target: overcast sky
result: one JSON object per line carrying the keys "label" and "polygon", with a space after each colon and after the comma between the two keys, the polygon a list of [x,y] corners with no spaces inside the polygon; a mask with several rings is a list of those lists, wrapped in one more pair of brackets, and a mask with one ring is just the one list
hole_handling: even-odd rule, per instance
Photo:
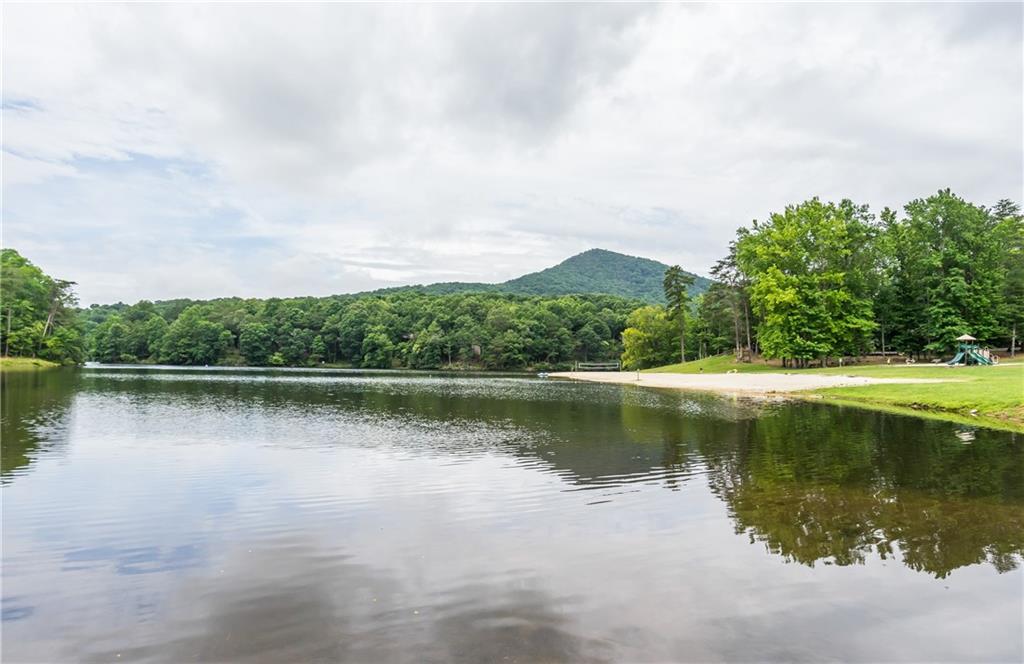
{"label": "overcast sky", "polygon": [[324,295],[392,285],[452,280],[499,281],[547,266],[593,246],[645,256],[706,274],[738,227],[810,196],[895,206],[947,187],[980,204],[1022,196],[1022,6],[1002,5],[439,5],[5,5],[3,9],[3,241],[55,276],[76,280],[83,303],[179,297]]}

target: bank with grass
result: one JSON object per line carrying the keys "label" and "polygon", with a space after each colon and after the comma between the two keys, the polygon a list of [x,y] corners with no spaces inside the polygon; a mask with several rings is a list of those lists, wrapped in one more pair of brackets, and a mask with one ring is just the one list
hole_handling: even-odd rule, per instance
{"label": "bank with grass", "polygon": [[33,371],[56,368],[61,365],[50,361],[37,358],[11,357],[0,357],[0,370],[5,371],[12,372]]}
{"label": "bank with grass", "polygon": [[823,373],[843,372],[852,375],[878,376],[937,377],[948,379],[940,383],[875,384],[861,387],[842,387],[817,390],[817,394],[829,399],[873,406],[886,406],[979,420],[984,423],[1012,425],[1014,429],[1024,431],[1024,363],[1005,363],[990,367],[983,366],[949,367],[944,365],[910,366],[873,366],[843,370],[826,368]]}
{"label": "bank with grass", "polygon": [[[1024,431],[1024,362],[1003,362],[995,366],[970,366],[878,364],[796,370],[785,373],[804,375],[833,375],[882,379],[921,379],[928,382],[874,382],[870,384],[820,388],[790,394],[864,406],[973,422]],[[711,374],[734,373],[777,373],[785,370],[762,361],[746,363],[735,362],[730,356],[722,355],[695,361],[647,370],[642,373]]]}

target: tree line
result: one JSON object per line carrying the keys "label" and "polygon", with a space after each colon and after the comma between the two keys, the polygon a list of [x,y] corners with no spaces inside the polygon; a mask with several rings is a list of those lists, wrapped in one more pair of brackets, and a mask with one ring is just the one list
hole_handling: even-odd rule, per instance
{"label": "tree line", "polygon": [[420,368],[461,367],[505,370],[566,367],[576,360],[610,360],[622,354],[620,337],[629,313],[638,306],[638,301],[608,295],[528,296],[494,293],[469,293],[436,295],[405,291],[380,295],[338,296],[318,298],[185,300],[94,306],[82,312],[89,358],[104,362],[152,362],[189,365],[311,366],[330,364],[370,368]]}
{"label": "tree line", "polygon": [[141,301],[132,305],[120,303],[78,309],[72,282],[53,278],[12,249],[4,249],[0,263],[0,347],[5,355],[39,357],[73,365],[88,360],[112,363],[160,363],[186,365],[311,366],[327,364],[371,368],[430,368],[451,367],[505,370],[567,368],[574,361],[614,360],[622,354],[621,336],[628,315],[642,303],[638,300],[603,294],[548,296],[484,293],[430,294],[407,289],[393,293],[296,298]]}
{"label": "tree line", "polygon": [[836,203],[811,199],[739,229],[727,255],[714,265],[712,287],[694,302],[689,302],[676,266],[666,274],[665,291],[669,307],[647,306],[631,312],[624,333],[623,364],[631,368],[652,367],[730,351],[745,359],[755,355],[782,360],[784,366],[798,367],[871,352],[895,352],[917,356],[938,356],[954,350],[956,336],[969,332],[984,344],[1016,354],[1024,324],[1024,221],[1019,204],[1005,199],[988,208],[967,202],[947,189],[906,204],[901,215],[887,207],[877,217],[865,206],[846,200]]}

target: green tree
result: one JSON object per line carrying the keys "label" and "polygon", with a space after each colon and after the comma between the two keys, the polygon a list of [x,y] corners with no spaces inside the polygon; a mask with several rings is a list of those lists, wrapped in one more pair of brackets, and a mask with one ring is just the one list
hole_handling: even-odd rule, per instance
{"label": "green tree", "polygon": [[137,345],[137,356],[141,358],[150,358],[159,352],[160,344],[168,328],[168,323],[163,317],[154,314],[140,324],[138,336],[141,345]]}
{"label": "green tree", "polygon": [[462,363],[469,364],[477,360],[476,348],[481,348],[484,343],[485,333],[482,327],[474,316],[465,313],[458,316],[454,322],[454,329],[448,334],[454,356]]}
{"label": "green tree", "polygon": [[319,362],[323,362],[327,354],[327,347],[322,335],[316,335],[313,339],[310,356],[309,357],[310,361],[315,363]]}
{"label": "green tree", "polygon": [[132,345],[129,326],[119,314],[109,318],[97,327],[93,334],[92,353],[92,358],[106,363],[129,362],[138,361],[138,357],[132,353]]}
{"label": "green tree", "polygon": [[627,326],[622,335],[624,349],[621,358],[624,367],[630,369],[640,369],[669,364],[672,360],[678,339],[679,329],[662,306],[650,305],[635,309],[627,318]]}
{"label": "green tree", "polygon": [[297,366],[306,364],[312,350],[313,334],[311,330],[287,325],[278,337],[278,349],[285,359],[286,363],[291,366]]}
{"label": "green tree", "polygon": [[267,365],[274,351],[273,342],[273,335],[268,324],[253,321],[242,325],[239,340],[239,351],[248,364],[256,366]]}
{"label": "green tree", "polygon": [[894,341],[899,349],[908,352],[945,352],[954,349],[956,337],[966,332],[987,343],[1003,337],[1000,313],[1005,311],[1006,235],[999,232],[999,220],[983,208],[964,201],[946,189],[930,197],[913,201],[905,206],[905,217],[887,228],[892,249],[895,315]]}
{"label": "green tree", "polygon": [[512,369],[525,367],[529,361],[527,352],[528,342],[519,330],[509,328],[495,335],[484,354],[485,362],[489,368],[498,369]]}
{"label": "green tree", "polygon": [[696,304],[696,315],[692,320],[693,324],[691,336],[695,338],[702,354],[713,355],[733,351],[739,354],[739,340],[741,319],[735,290],[724,283],[716,282],[705,293],[698,297]]}
{"label": "green tree", "polygon": [[[747,358],[756,352],[755,338],[756,324],[752,317],[749,294],[750,281],[739,267],[737,257],[737,241],[729,242],[729,252],[712,267],[711,274],[715,281],[712,287],[716,284],[720,287],[711,296],[710,306],[715,310],[720,308],[719,300],[726,300],[733,319],[733,336],[736,355],[742,357],[741,348],[745,344]],[[747,229],[740,229],[738,233],[739,238],[745,237]]]}
{"label": "green tree", "polygon": [[610,330],[605,322],[596,316],[594,316],[581,326],[575,334],[575,351],[582,360],[587,361],[592,357],[599,357],[609,344],[608,340],[611,336]]}
{"label": "green tree", "polygon": [[998,202],[991,213],[997,224],[997,232],[1003,251],[1003,262],[1004,282],[1002,298],[1003,307],[1000,313],[1002,331],[1008,338],[1007,348],[1011,357],[1015,357],[1017,348],[1024,329],[1024,218],[1019,204],[1005,199]]}
{"label": "green tree", "polygon": [[802,366],[815,357],[825,362],[829,356],[859,353],[870,347],[874,327],[871,293],[878,258],[875,243],[877,229],[865,206],[856,206],[852,202],[824,203],[815,198],[772,215],[766,223],[755,222],[751,229],[740,234],[737,244],[737,264],[750,281],[750,299],[759,317],[758,342],[764,356],[795,360]]}
{"label": "green tree", "polygon": [[232,343],[232,334],[222,325],[205,319],[203,308],[197,305],[185,309],[169,326],[161,342],[160,361],[173,364],[190,365],[199,365],[214,364],[222,358]]}
{"label": "green tree", "polygon": [[74,282],[52,278],[13,249],[0,250],[0,314],[2,321],[0,328],[0,345],[5,355],[38,356],[58,362],[77,363],[84,357],[84,342],[76,309],[77,301],[73,290]]}
{"label": "green tree", "polygon": [[675,321],[679,328],[680,336],[680,362],[686,362],[686,330],[690,304],[689,288],[694,284],[694,277],[684,272],[680,266],[674,265],[666,270],[663,282],[663,286],[667,307],[667,314],[669,318]]}
{"label": "green tree", "polygon": [[384,325],[374,325],[368,330],[363,338],[361,348],[361,366],[368,368],[391,368],[394,351],[394,345]]}
{"label": "green tree", "polygon": [[447,336],[438,321],[434,320],[424,329],[415,334],[413,341],[409,365],[414,368],[437,368],[443,363],[443,359],[448,355],[448,341]]}
{"label": "green tree", "polygon": [[78,326],[57,326],[49,335],[44,336],[39,354],[41,358],[57,362],[78,364],[84,361],[86,357],[84,342],[81,331]]}

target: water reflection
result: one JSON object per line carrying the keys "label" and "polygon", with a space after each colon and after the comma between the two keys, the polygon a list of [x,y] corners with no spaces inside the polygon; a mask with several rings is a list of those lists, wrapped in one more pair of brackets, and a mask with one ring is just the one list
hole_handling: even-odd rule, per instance
{"label": "water reflection", "polygon": [[[912,569],[944,577],[959,567],[987,561],[1000,571],[1015,570],[1024,551],[1024,504],[1020,488],[1024,485],[1024,442],[1017,435],[980,429],[972,432],[972,446],[959,444],[963,433],[944,423],[856,411],[852,419],[843,409],[807,409],[783,409],[745,424],[732,446],[721,437],[704,443],[701,448],[710,468],[709,479],[714,491],[727,502],[738,529],[790,560],[813,566],[817,562],[841,565],[860,563],[872,552],[884,560],[897,557]],[[812,431],[813,436],[800,436],[799,431]]]}
{"label": "water reflection", "polygon": [[3,474],[5,478],[65,440],[66,418],[73,394],[96,395],[157,415],[232,413],[231,426],[252,418],[283,420],[285,428],[307,445],[325,432],[305,429],[302,423],[360,422],[370,429],[397,427],[402,447],[428,454],[474,455],[490,450],[515,456],[524,467],[543,469],[587,490],[620,489],[637,482],[675,488],[706,472],[713,491],[727,502],[737,529],[767,543],[770,550],[807,565],[821,560],[840,565],[861,562],[870,551],[886,559],[897,547],[910,567],[942,576],[957,567],[987,560],[999,569],[1012,569],[1024,548],[1024,444],[1016,434],[859,410],[807,404],[787,405],[591,385],[530,381],[514,378],[475,378],[355,372],[339,378],[316,373],[287,372],[242,374],[199,372],[107,371],[81,375],[65,372],[4,375]]}
{"label": "water reflection", "polygon": [[65,440],[62,429],[77,381],[76,371],[60,369],[51,371],[9,372],[0,371],[0,482],[19,469],[28,465],[37,454],[41,445],[51,448],[62,445]]}
{"label": "water reflection", "polygon": [[181,545],[165,549],[158,547],[123,548],[103,547],[71,550],[64,555],[64,564],[61,571],[76,571],[99,567],[110,567],[117,575],[151,574],[201,565],[203,558],[201,548],[195,545]]}
{"label": "water reflection", "polygon": [[342,555],[325,556],[326,543],[295,541],[273,555],[253,549],[239,549],[225,560],[219,573],[188,581],[167,602],[172,624],[152,622],[146,629],[109,633],[74,644],[77,652],[94,661],[144,660],[159,652],[158,660],[185,661],[391,661],[397,652],[420,661],[602,661],[608,644],[573,633],[572,600],[549,597],[542,589],[481,583],[457,586],[423,597],[380,569],[354,562]]}
{"label": "water reflection", "polygon": [[[5,657],[12,660],[300,661],[329,660],[545,661],[775,659],[1019,659],[1020,569],[1024,545],[1024,440],[1014,434],[818,404],[782,404],[517,378],[348,373],[343,377],[297,372],[162,372],[105,370],[35,374],[23,383],[4,377],[3,422]],[[888,631],[894,610],[904,618],[898,636]],[[944,624],[938,636],[925,625]]]}

